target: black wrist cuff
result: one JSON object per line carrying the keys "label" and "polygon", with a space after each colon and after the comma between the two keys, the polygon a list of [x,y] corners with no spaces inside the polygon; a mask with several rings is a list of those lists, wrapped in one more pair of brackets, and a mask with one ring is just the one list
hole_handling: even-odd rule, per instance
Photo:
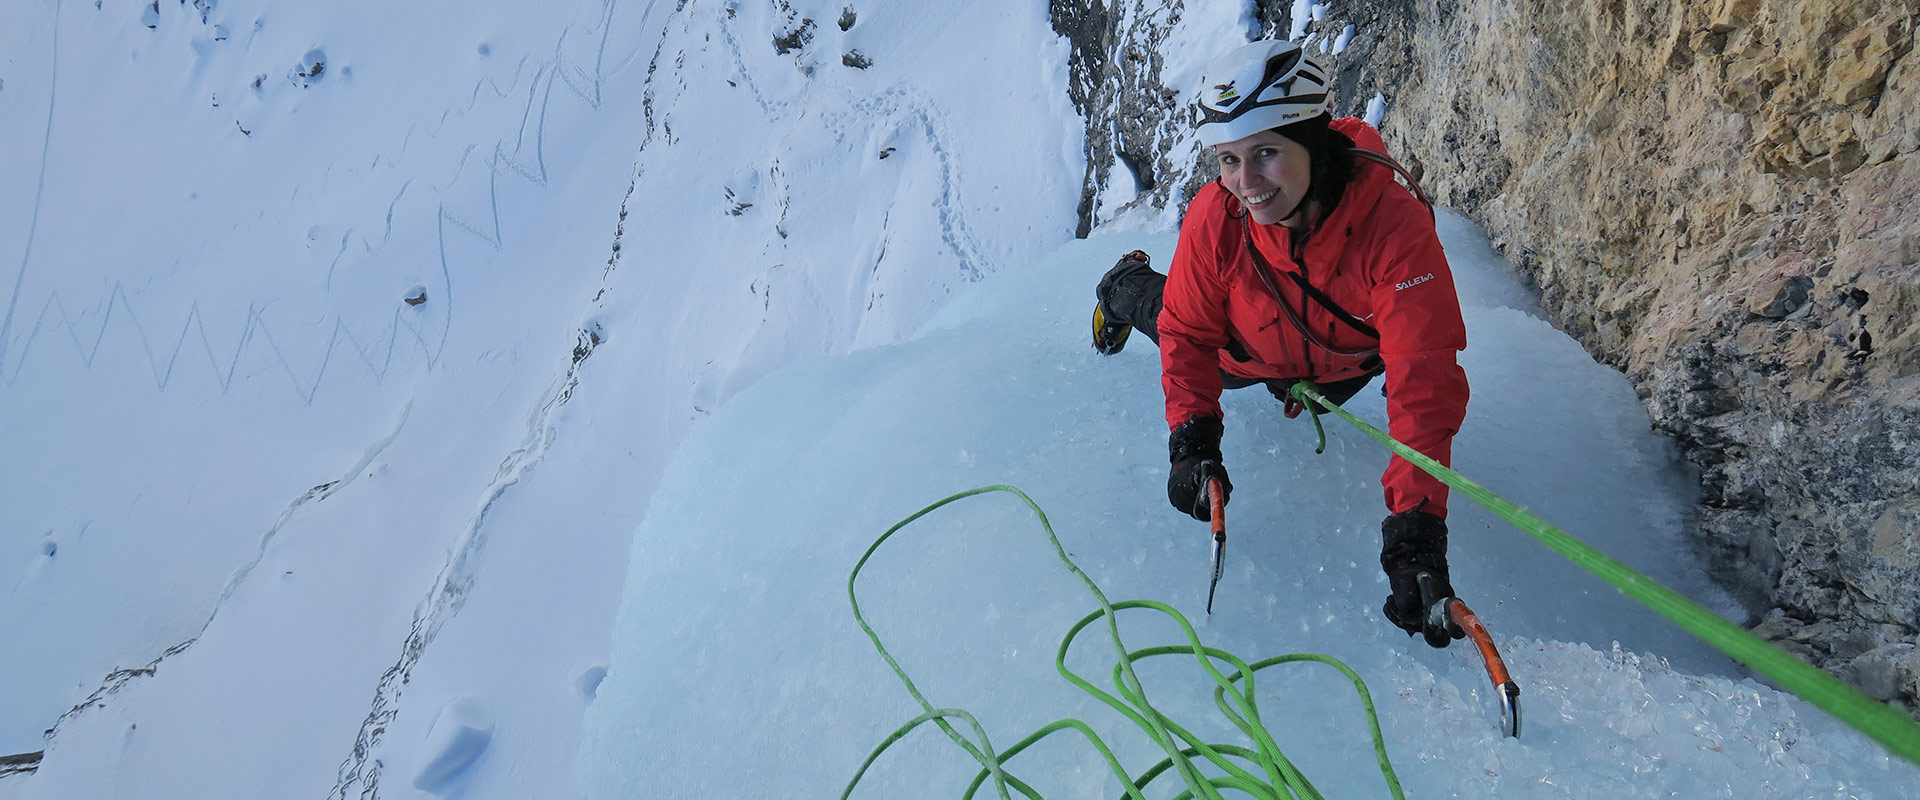
{"label": "black wrist cuff", "polygon": [[1391,515],[1382,522],[1382,567],[1389,570],[1409,565],[1415,565],[1439,570],[1444,573],[1446,569],[1447,528],[1443,519],[1424,511],[1411,510]]}
{"label": "black wrist cuff", "polygon": [[1170,464],[1192,459],[1219,461],[1224,460],[1219,446],[1225,429],[1222,422],[1218,417],[1196,416],[1183,423],[1172,431],[1169,438]]}

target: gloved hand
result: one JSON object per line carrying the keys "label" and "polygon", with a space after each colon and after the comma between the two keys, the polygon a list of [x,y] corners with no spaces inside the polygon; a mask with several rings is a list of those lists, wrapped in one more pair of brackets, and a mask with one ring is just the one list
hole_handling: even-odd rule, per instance
{"label": "gloved hand", "polygon": [[1211,520],[1211,510],[1206,490],[1209,477],[1218,477],[1222,485],[1222,503],[1229,499],[1232,487],[1222,462],[1220,443],[1224,428],[1220,418],[1195,416],[1178,427],[1170,434],[1169,444],[1171,467],[1168,483],[1168,499],[1175,508],[1203,522]]}
{"label": "gloved hand", "polygon": [[[1388,621],[1412,635],[1421,633],[1430,646],[1443,649],[1454,639],[1464,638],[1465,633],[1445,615],[1437,623],[1427,615],[1432,604],[1454,595],[1446,562],[1447,530],[1444,519],[1423,511],[1409,510],[1390,515],[1383,522],[1381,564],[1389,580],[1392,593],[1386,600],[1383,611]],[[1430,576],[1426,597],[1422,592],[1419,577],[1423,572]]]}

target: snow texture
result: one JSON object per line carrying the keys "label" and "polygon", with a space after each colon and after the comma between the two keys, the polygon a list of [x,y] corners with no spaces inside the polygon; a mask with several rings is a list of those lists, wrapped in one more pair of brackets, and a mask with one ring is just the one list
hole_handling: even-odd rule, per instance
{"label": "snow texture", "polygon": [[1288,36],[1289,40],[1297,41],[1306,35],[1307,28],[1315,18],[1315,9],[1320,6],[1310,0],[1293,0],[1290,10],[1290,27]]}
{"label": "snow texture", "polygon": [[[458,780],[463,798],[570,797],[584,702],[574,678],[607,657],[628,546],[669,455],[694,422],[783,363],[898,341],[971,282],[1040,257],[1072,234],[1083,127],[1065,92],[1066,51],[1039,8],[865,7],[849,30],[820,23],[808,47],[780,55],[771,40],[801,19],[836,20],[845,2],[712,4],[617,0],[562,2],[101,3],[52,0],[0,5],[5,92],[0,98],[0,466],[0,755],[47,751],[36,772],[0,779],[0,797],[403,797],[442,697],[483,696],[497,725],[490,751]],[[729,180],[757,175],[753,205],[734,215]],[[865,71],[840,64],[855,47],[874,61]]]}
{"label": "snow texture", "polygon": [[1387,102],[1385,97],[1382,93],[1377,93],[1368,100],[1364,113],[1363,118],[1367,123],[1376,127],[1380,126],[1385,115]]}

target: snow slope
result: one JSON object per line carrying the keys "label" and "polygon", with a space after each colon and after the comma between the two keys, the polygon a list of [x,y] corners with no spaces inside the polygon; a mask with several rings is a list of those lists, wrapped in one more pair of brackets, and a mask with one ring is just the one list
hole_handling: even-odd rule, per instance
{"label": "snow slope", "polygon": [[[916,328],[960,286],[1043,253],[1071,233],[1079,125],[1064,99],[1064,60],[1040,10],[864,8],[842,30],[843,3],[321,3],[34,0],[0,9],[0,265],[0,452],[1,541],[0,753],[47,751],[37,773],[0,779],[0,795],[38,797],[402,796],[440,754],[425,744],[443,711],[468,698],[492,724],[490,753],[456,781],[470,797],[568,796],[586,675],[605,660],[629,537],[672,449],[693,422],[782,362],[891,341]],[[809,43],[782,54],[774,44],[811,19]],[[857,49],[869,67],[842,64]]]}

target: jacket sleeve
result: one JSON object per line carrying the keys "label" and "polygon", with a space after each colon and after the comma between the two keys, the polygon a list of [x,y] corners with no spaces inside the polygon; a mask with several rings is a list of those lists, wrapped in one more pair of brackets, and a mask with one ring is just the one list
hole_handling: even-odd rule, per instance
{"label": "jacket sleeve", "polygon": [[1168,427],[1176,428],[1194,416],[1222,417],[1219,400],[1223,387],[1218,355],[1229,339],[1224,268],[1217,232],[1218,225],[1214,193],[1203,190],[1193,202],[1183,223],[1164,291],[1162,311],[1157,319]]}
{"label": "jacket sleeve", "polygon": [[[1456,353],[1467,345],[1464,326],[1451,270],[1425,208],[1421,208],[1389,241],[1372,289],[1372,303],[1381,337],[1390,435],[1442,464],[1450,466],[1452,439],[1463,421],[1470,390],[1464,372],[1457,364]],[[1447,486],[1396,455],[1381,478],[1387,507],[1392,514],[1416,508],[1444,517],[1447,512]]]}

